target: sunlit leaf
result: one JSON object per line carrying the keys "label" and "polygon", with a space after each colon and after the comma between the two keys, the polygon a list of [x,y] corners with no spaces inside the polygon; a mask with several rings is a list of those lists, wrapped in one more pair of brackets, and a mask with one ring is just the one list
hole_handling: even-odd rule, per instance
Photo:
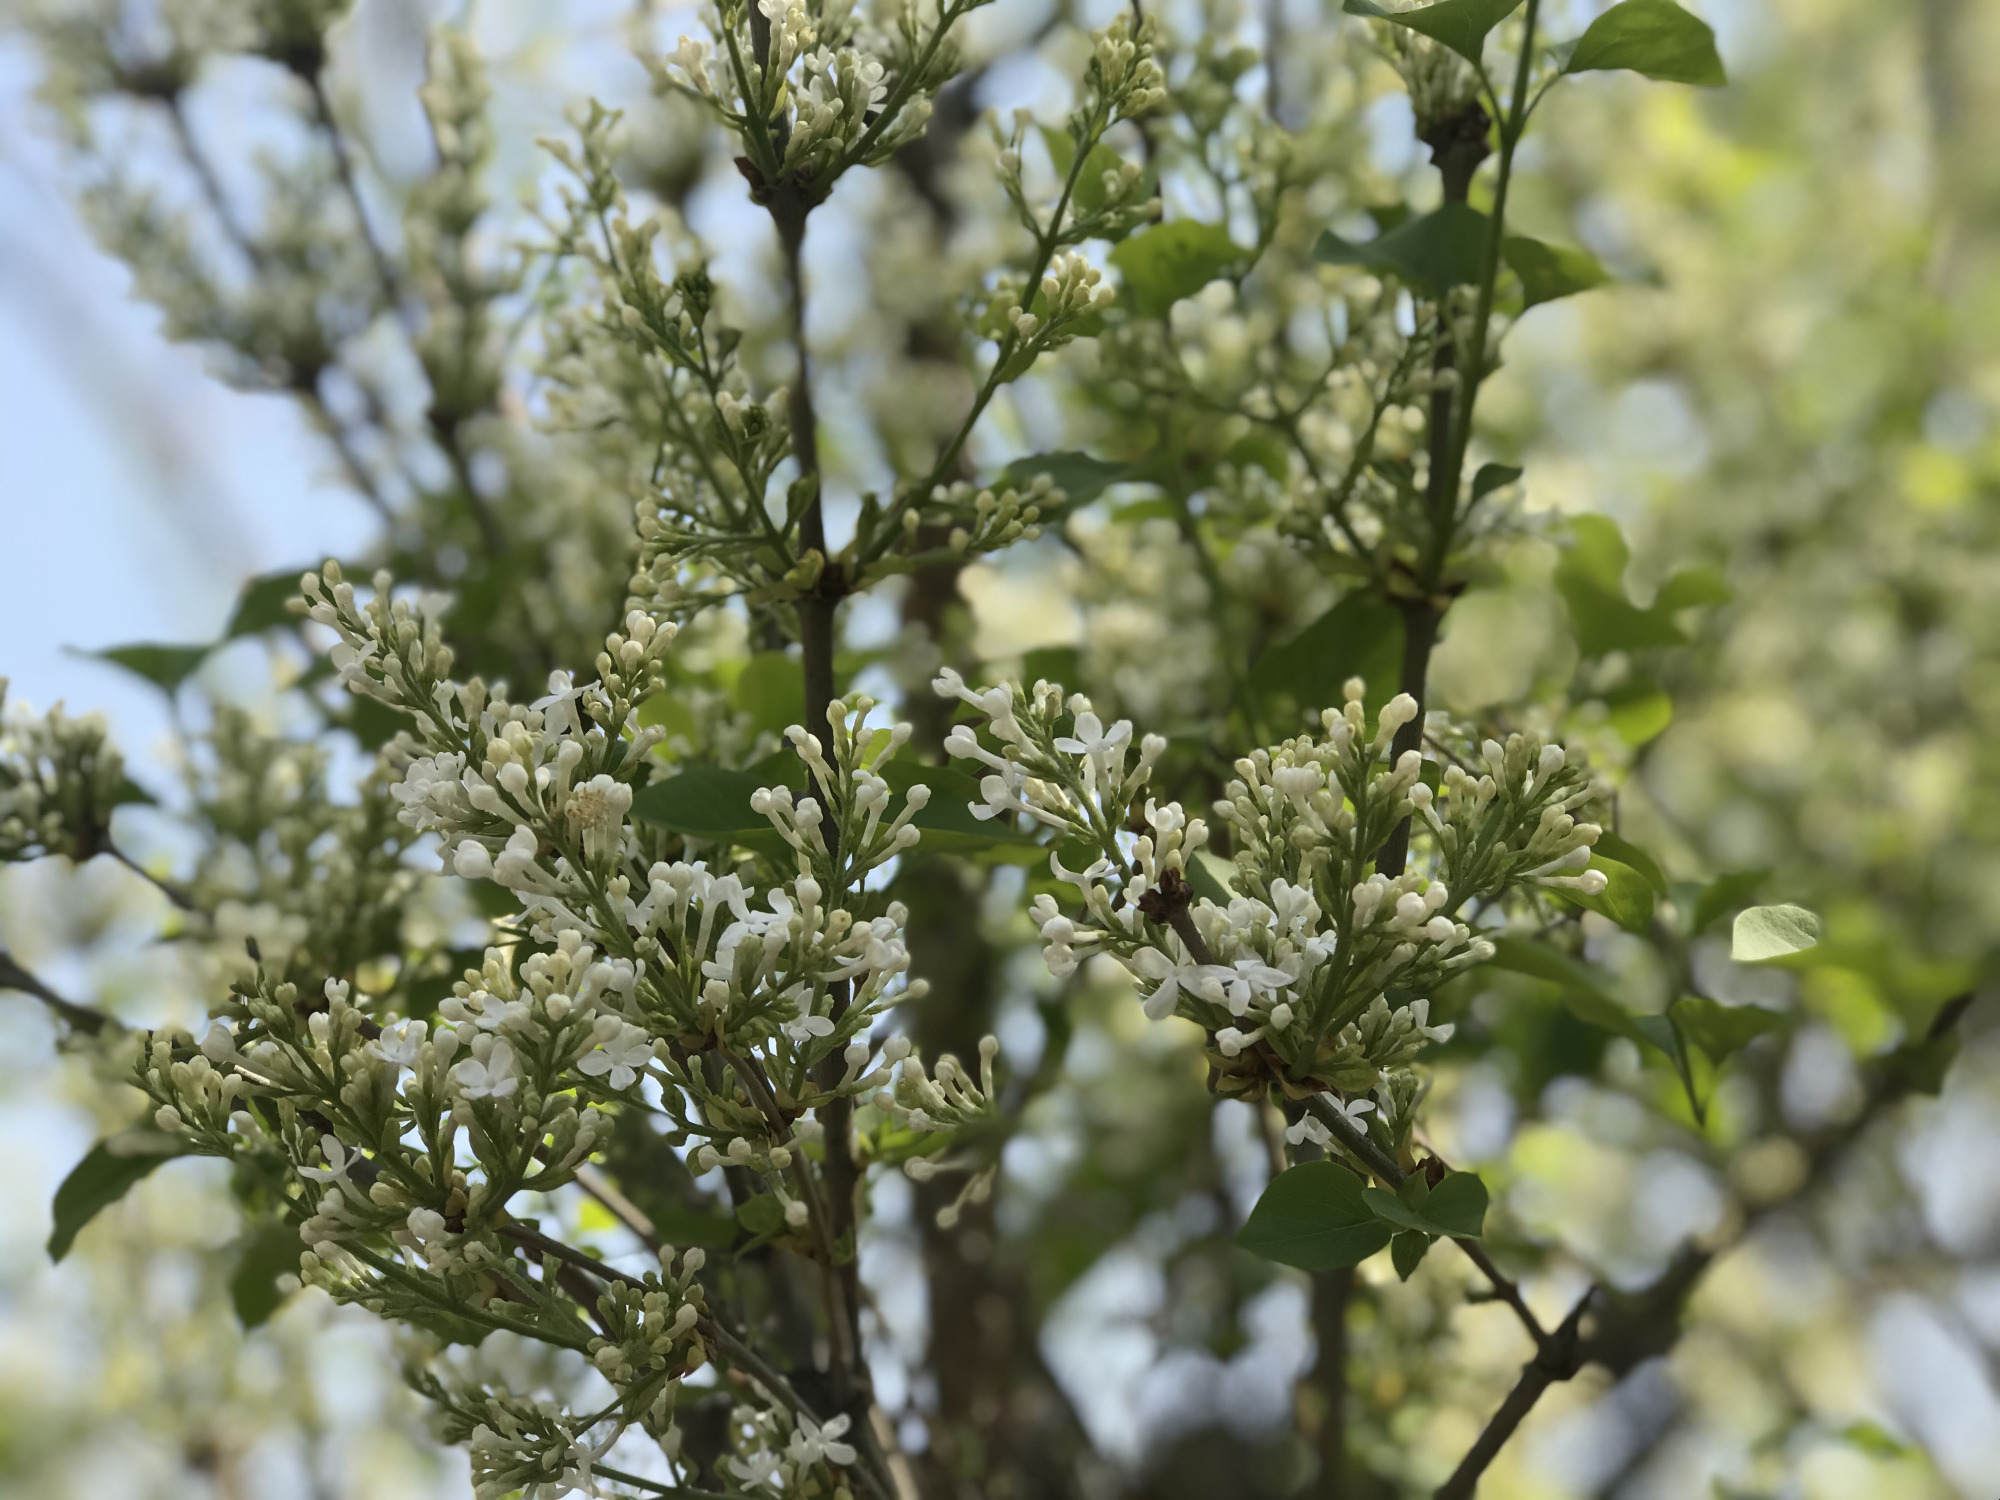
{"label": "sunlit leaf", "polygon": [[1617,861],[1593,853],[1589,867],[1604,874],[1607,882],[1603,891],[1592,895],[1572,888],[1553,891],[1558,898],[1602,915],[1629,931],[1643,932],[1650,923],[1655,903],[1655,893],[1652,884],[1639,872]]}
{"label": "sunlit leaf", "polygon": [[1249,254],[1234,243],[1225,226],[1184,219],[1156,226],[1121,243],[1109,256],[1122,275],[1125,297],[1133,308],[1144,316],[1164,317],[1175,302],[1199,291]]}
{"label": "sunlit leaf", "polygon": [[1706,996],[1687,996],[1678,1001],[1674,1008],[1676,1018],[1687,1041],[1700,1048],[1713,1062],[1721,1063],[1760,1036],[1782,1029],[1788,1022],[1786,1015],[1754,1006],[1728,1006]]}
{"label": "sunlit leaf", "polygon": [[1502,258],[1523,284],[1524,309],[1586,291],[1610,282],[1612,278],[1589,252],[1575,247],[1554,245],[1524,236],[1505,236],[1502,245]]}
{"label": "sunlit leaf", "polygon": [[1823,925],[1816,913],[1797,905],[1778,904],[1747,908],[1736,917],[1732,930],[1731,959],[1739,963],[1760,963],[1789,958],[1808,951],[1817,946],[1823,933]]}
{"label": "sunlit leaf", "polygon": [[1490,236],[1489,222],[1486,216],[1462,203],[1448,203],[1431,213],[1410,220],[1368,242],[1350,242],[1329,230],[1321,234],[1312,254],[1321,263],[1359,266],[1380,273],[1395,275],[1434,298],[1454,286],[1475,284],[1483,273]]}
{"label": "sunlit leaf", "polygon": [[1519,7],[1523,0],[1441,0],[1434,4],[1401,11],[1389,10],[1370,0],[1345,0],[1343,9],[1349,14],[1379,19],[1416,31],[1441,43],[1476,65],[1481,61],[1484,41],[1493,28]]}
{"label": "sunlit leaf", "polygon": [[1656,80],[1710,87],[1721,87],[1728,81],[1709,26],[1670,0],[1623,0],[1596,19],[1571,49],[1564,71],[1570,74],[1599,70],[1630,70]]}

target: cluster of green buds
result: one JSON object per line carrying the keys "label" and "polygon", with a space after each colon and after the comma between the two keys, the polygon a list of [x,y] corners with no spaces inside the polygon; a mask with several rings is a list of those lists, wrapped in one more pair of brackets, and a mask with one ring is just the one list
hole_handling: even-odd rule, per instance
{"label": "cluster of green buds", "polygon": [[[989,1034],[979,1044],[979,1075],[976,1082],[952,1054],[941,1055],[928,1073],[918,1056],[902,1056],[892,1085],[877,1092],[872,1101],[884,1124],[872,1146],[876,1156],[902,1160],[904,1173],[914,1181],[928,1182],[948,1174],[963,1174],[966,1179],[954,1201],[939,1210],[935,1219],[941,1228],[954,1228],[967,1206],[986,1202],[997,1179],[999,1164],[991,1152],[977,1149],[980,1137],[989,1133],[1001,1117],[995,1072],[999,1041]],[[972,1148],[954,1153],[960,1145]]]}
{"label": "cluster of green buds", "polygon": [[7,680],[0,677],[0,862],[26,861],[60,853],[80,862],[99,852],[115,807],[140,795],[126,780],[122,758],[108,741],[105,721],[96,714],[73,718],[58,705],[43,716],[20,704],[9,710],[6,701]]}
{"label": "cluster of green buds", "polygon": [[913,535],[922,524],[954,521],[947,538],[951,552],[961,555],[997,550],[1019,540],[1033,540],[1041,535],[1044,513],[1061,505],[1066,497],[1045,473],[1030,481],[1024,493],[1009,484],[996,494],[992,488],[976,488],[965,481],[933,489],[928,505],[905,510],[902,525]]}

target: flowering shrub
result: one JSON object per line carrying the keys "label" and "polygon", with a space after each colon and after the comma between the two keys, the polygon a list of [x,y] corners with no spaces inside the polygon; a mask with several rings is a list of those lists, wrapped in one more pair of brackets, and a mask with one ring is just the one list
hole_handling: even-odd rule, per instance
{"label": "flowering shrub", "polygon": [[[1488,1185],[1445,1162],[1424,1128],[1435,1047],[1453,1042],[1474,972],[1495,965],[1557,987],[1583,1021],[1661,1056],[1699,1119],[1714,1071],[1769,1024],[1692,996],[1639,1015],[1608,999],[1579,953],[1583,911],[1674,953],[1748,897],[1723,881],[1674,908],[1653,860],[1614,832],[1618,777],[1532,713],[1472,724],[1428,705],[1430,657],[1447,610],[1529,521],[1511,501],[1520,470],[1480,453],[1474,407],[1516,317],[1607,279],[1588,253],[1514,234],[1505,218],[1517,146],[1550,88],[1593,69],[1720,83],[1708,29],[1668,0],[1622,0],[1572,43],[1548,48],[1537,1],[1348,8],[1403,84],[1442,181],[1437,208],[1383,207],[1363,238],[1359,170],[1320,127],[1290,131],[1244,81],[1285,61],[1124,13],[1079,42],[1074,105],[1059,123],[987,121],[991,254],[943,289],[923,330],[958,397],[885,490],[862,491],[821,436],[844,367],[807,349],[806,227],[849,172],[915,164],[945,133],[970,3],[889,7],[727,0],[647,67],[660,98],[719,129],[780,253],[783,315],[747,310],[671,201],[640,187],[620,113],[594,104],[548,150],[561,176],[523,266],[482,250],[489,92],[469,38],[441,29],[422,96],[435,156],[393,240],[379,231],[325,84],[336,7],[277,3],[128,29],[106,15],[46,17],[40,34],[108,235],[182,334],[231,353],[234,377],[298,397],[393,531],[365,589],[337,563],[252,588],[231,633],[293,636],[320,653],[301,682],[323,734],[352,733],[375,757],[355,799],[327,791],[325,752],[218,706],[182,803],[201,850],[188,877],[152,873],[208,962],[210,1024],[133,1037],[8,963],[0,975],[118,1047],[150,1109],[143,1148],[94,1151],[56,1210],[67,1235],[166,1155],[227,1159],[249,1210],[297,1232],[299,1281],[414,1329],[408,1377],[471,1456],[479,1496],[605,1491],[900,1497],[931,1438],[969,1475],[980,1463],[963,1430],[902,1437],[876,1398],[867,1249],[872,1185],[895,1169],[927,1193],[927,1233],[990,1223],[1008,1142],[1055,1076],[1006,1066],[994,1035],[924,1049],[910,1034],[962,999],[913,974],[920,905],[1008,860],[1033,870],[1024,904],[1059,987],[1121,971],[1143,1016],[1199,1036],[1208,1092],[1256,1111],[1272,1178],[1236,1243],[1315,1277],[1315,1297],[1342,1328],[1352,1267],[1384,1248],[1406,1281],[1440,1239],[1459,1246],[1534,1345],[1524,1383],[1437,1493],[1465,1496],[1539,1393],[1677,1312],[1691,1275],[1621,1323],[1595,1288],[1551,1329],[1485,1247]],[[1087,651],[1053,671],[979,670],[936,629],[893,723],[850,680],[841,606],[898,590],[914,627],[926,586],[1047,533],[1199,584],[1201,659],[1152,664],[1128,641],[1086,695]],[[113,810],[141,796],[95,723],[10,710],[0,747],[0,859],[112,855]],[[252,217],[225,192],[182,108],[205,56],[260,57],[288,78],[324,159]],[[163,114],[232,274],[215,277],[96,134],[111,105]],[[1681,576],[1642,610],[1584,529],[1564,556],[1580,627],[1664,651],[1715,591]],[[1015,385],[1093,404],[1104,451],[993,456],[981,421]],[[499,1332],[561,1352],[568,1374],[529,1391],[461,1351]],[[1344,1485],[1343,1368],[1314,1374],[1320,1493]],[[1818,942],[1808,912],[1748,913],[1754,959],[1792,959]],[[402,418],[362,333],[398,341],[426,388],[420,421]],[[600,1258],[562,1217],[586,1199],[646,1254]],[[206,650],[133,647],[125,662],[177,694]],[[1324,613],[1291,621],[1274,576],[1324,594]],[[445,937],[448,899],[480,913],[475,946]],[[874,427],[894,437],[913,400],[887,398]]]}

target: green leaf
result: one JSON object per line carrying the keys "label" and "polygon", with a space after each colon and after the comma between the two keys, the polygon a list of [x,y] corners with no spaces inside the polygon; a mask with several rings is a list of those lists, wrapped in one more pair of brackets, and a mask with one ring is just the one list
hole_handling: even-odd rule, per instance
{"label": "green leaf", "polygon": [[1755,1006],[1727,1006],[1706,996],[1687,996],[1678,1001],[1674,1008],[1675,1017],[1687,1041],[1698,1047],[1718,1065],[1760,1036],[1784,1028],[1788,1019],[1785,1015]]}
{"label": "green leaf", "polygon": [[1581,515],[1570,522],[1572,540],[1556,566],[1554,581],[1567,606],[1580,653],[1588,659],[1614,651],[1682,645],[1687,639],[1664,610],[1643,610],[1632,604],[1624,592],[1623,575],[1630,555],[1616,523],[1603,515]]}
{"label": "green leaf", "polygon": [[1130,304],[1143,316],[1165,317],[1175,302],[1198,291],[1249,254],[1234,243],[1226,227],[1189,220],[1179,220],[1152,228],[1123,242],[1110,254],[1110,262],[1120,270]]}
{"label": "green leaf", "polygon": [[1488,1199],[1487,1189],[1476,1174],[1463,1172],[1448,1173],[1433,1190],[1413,1204],[1402,1194],[1393,1195],[1375,1186],[1363,1189],[1363,1201],[1377,1217],[1396,1228],[1436,1236],[1477,1239],[1481,1236]]}
{"label": "green leaf", "polygon": [[1022,681],[1031,687],[1038,679],[1060,685],[1076,683],[1079,679],[1080,669],[1079,654],[1075,647],[1046,647],[1026,652],[1022,659]]}
{"label": "green leaf", "polygon": [[1431,213],[1411,220],[1369,241],[1354,244],[1327,230],[1319,237],[1312,254],[1321,263],[1361,266],[1379,273],[1393,274],[1434,298],[1454,286],[1475,284],[1483,273],[1490,231],[1488,218],[1463,203],[1448,203]]}
{"label": "green leaf", "polygon": [[692,741],[698,730],[698,723],[692,710],[682,698],[670,689],[652,695],[641,702],[637,709],[637,721],[642,726],[663,728],[669,737],[679,736]]}
{"label": "green leaf", "polygon": [[1445,45],[1477,66],[1481,61],[1484,41],[1489,33],[1521,4],[1521,0],[1448,0],[1411,10],[1390,11],[1370,0],[1344,0],[1345,13],[1383,20],[1416,31]]}
{"label": "green leaf", "polygon": [[1235,1239],[1238,1246],[1266,1259],[1305,1270],[1332,1270],[1356,1265],[1389,1244],[1392,1233],[1369,1209],[1360,1180],[1345,1168],[1324,1160],[1304,1163],[1284,1171],[1272,1180]]}
{"label": "green leaf", "polygon": [[179,1139],[148,1128],[137,1128],[103,1139],[90,1150],[59,1186],[53,1201],[53,1228],[47,1247],[51,1260],[59,1263],[70,1250],[79,1231],[101,1211],[116,1202],[166,1160],[185,1153],[185,1146]]}
{"label": "green leaf", "polygon": [[1845,1442],[1874,1457],[1886,1459],[1904,1459],[1918,1457],[1920,1452],[1873,1421],[1857,1421],[1842,1429],[1839,1435]]}
{"label": "green leaf", "polygon": [[302,1246],[296,1229],[286,1224],[263,1224],[252,1230],[240,1243],[229,1285],[232,1304],[243,1327],[251,1329],[269,1320],[286,1296],[277,1284],[279,1277],[298,1272]]}
{"label": "green leaf", "polygon": [[1361,590],[1349,595],[1290,641],[1266,651],[1252,667],[1250,685],[1260,693],[1287,692],[1301,709],[1315,710],[1340,704],[1343,683],[1357,675],[1368,682],[1367,705],[1376,710],[1393,695],[1400,671],[1403,646],[1403,621],[1396,608]]}
{"label": "green leaf", "polygon": [[1898,1048],[1883,1059],[1883,1073],[1910,1091],[1932,1097],[1939,1095],[1951,1065],[1961,1051],[1961,1038],[1955,1029],[1939,1035],[1933,1035]]}
{"label": "green leaf", "polygon": [[1516,938],[1500,937],[1493,940],[1496,951],[1493,963],[1495,967],[1524,974],[1556,986],[1563,1004],[1576,1018],[1602,1031],[1636,1040],[1649,1040],[1635,1027],[1633,1015],[1602,989],[1591,970],[1573,958],[1541,943]]}
{"label": "green leaf", "polygon": [[[1043,859],[1043,844],[1031,833],[1023,833],[1003,819],[981,820],[974,817],[969,804],[985,802],[974,776],[953,766],[930,766],[895,760],[878,769],[895,794],[905,794],[916,784],[928,785],[932,793],[926,806],[911,816],[911,824],[923,831],[919,851],[927,853],[964,853],[1000,849],[1036,861]],[[900,811],[900,802],[892,802],[885,819]]]}
{"label": "green leaf", "polygon": [[1400,1280],[1407,1281],[1425,1257],[1433,1241],[1431,1236],[1417,1231],[1405,1231],[1395,1234],[1391,1241],[1392,1262]]}
{"label": "green leaf", "polygon": [[212,648],[205,645],[178,645],[139,643],[88,653],[131,672],[158,687],[171,698],[185,680],[194,674],[204,663]]}
{"label": "green leaf", "polygon": [[1769,873],[1763,870],[1734,872],[1720,877],[1703,888],[1694,903],[1691,920],[1691,934],[1699,935],[1731,911],[1753,897]]}
{"label": "green leaf", "polygon": [[1708,566],[1697,566],[1677,571],[1662,585],[1655,598],[1654,610],[1670,613],[1696,606],[1725,603],[1733,596],[1721,569]]}
{"label": "green leaf", "polygon": [[1627,744],[1636,748],[1655,738],[1671,724],[1675,708],[1671,698],[1651,677],[1635,676],[1602,695],[1607,711],[1607,721]]}
{"label": "green leaf", "polygon": [[1280,433],[1268,427],[1254,428],[1232,444],[1224,458],[1242,470],[1252,467],[1261,468],[1275,479],[1285,481],[1290,471],[1291,446]]}
{"label": "green leaf", "polygon": [[1489,1193],[1483,1181],[1475,1172],[1451,1171],[1431,1191],[1423,1206],[1424,1216],[1452,1237],[1478,1239],[1483,1235],[1484,1218],[1489,1204]]}
{"label": "green leaf", "polygon": [[1038,475],[1047,474],[1064,493],[1067,505],[1073,507],[1085,505],[1095,500],[1112,484],[1133,477],[1131,465],[1096,459],[1084,453],[1071,451],[1036,455],[1015,460],[993,481],[995,490],[1010,486],[1023,491]]}
{"label": "green leaf", "polygon": [[302,617],[291,613],[288,607],[290,601],[301,596],[300,581],[305,569],[293,569],[252,578],[243,588],[224,632],[224,639],[228,640],[278,627],[297,628]]}
{"label": "green leaf", "polygon": [[353,734],[363,748],[373,751],[385,744],[400,731],[409,727],[409,718],[404,712],[372,698],[348,694],[343,710],[335,715],[335,722]]}
{"label": "green leaf", "polygon": [[674,1204],[660,1204],[647,1211],[655,1232],[662,1242],[680,1247],[726,1248],[735,1242],[738,1232],[736,1222],[728,1217]]}
{"label": "green leaf", "polygon": [[737,1208],[736,1217],[744,1229],[757,1236],[775,1235],[784,1232],[787,1227],[784,1208],[775,1195],[766,1193],[751,1197]]}
{"label": "green leaf", "polygon": [[1659,896],[1666,896],[1668,887],[1664,874],[1650,855],[1614,831],[1604,830],[1593,847],[1595,853],[1617,862],[1639,873]]}
{"label": "green leaf", "polygon": [[1525,309],[1605,285],[1612,279],[1597,260],[1583,249],[1546,243],[1524,236],[1505,236],[1502,245],[1502,258],[1523,284]]}
{"label": "green leaf", "polygon": [[762,651],[752,655],[737,676],[731,688],[731,699],[737,709],[749,715],[753,731],[779,733],[791,725],[803,723],[805,715],[803,673],[799,662],[783,651]]}
{"label": "green leaf", "polygon": [[1194,852],[1186,867],[1188,881],[1197,898],[1205,898],[1225,908],[1234,897],[1233,885],[1238,872],[1234,863],[1205,849]]}
{"label": "green leaf", "polygon": [[1650,923],[1655,903],[1654,888],[1645,876],[1628,866],[1594,853],[1588,868],[1601,871],[1608,879],[1605,889],[1594,896],[1575,889],[1561,889],[1552,893],[1561,899],[1602,915],[1629,931],[1644,932]]}
{"label": "green leaf", "polygon": [[1697,1123],[1705,1123],[1705,1102],[1697,1089],[1693,1061],[1688,1052],[1685,1037],[1677,1023],[1677,1019],[1671,1007],[1668,1012],[1632,1017],[1632,1025],[1636,1036],[1664,1054],[1672,1065],[1681,1084]]}
{"label": "green leaf", "polygon": [[752,771],[692,764],[671,778],[656,782],[635,792],[631,813],[634,818],[701,838],[718,839],[755,831],[772,831],[769,821],[750,808],[750,797],[757,789],[773,785],[772,779]]}
{"label": "green leaf", "polygon": [[1481,467],[1474,478],[1471,490],[1471,498],[1475,501],[1520,479],[1524,471],[1519,467],[1489,462]]}
{"label": "green leaf", "polygon": [[1595,20],[1576,43],[1564,67],[1567,74],[1601,70],[1630,70],[1656,80],[1710,87],[1722,87],[1728,80],[1715,46],[1714,33],[1709,26],[1670,0],[1623,0]]}
{"label": "green leaf", "polygon": [[1809,910],[1794,904],[1749,907],[1736,917],[1732,931],[1731,960],[1738,963],[1762,963],[1794,957],[1818,946],[1823,930],[1820,918]]}
{"label": "green leaf", "polygon": [[[1124,160],[1117,151],[1100,140],[1088,154],[1073,191],[1072,201],[1080,217],[1087,217],[1103,210],[1107,197],[1104,181],[1104,173],[1122,170]],[[1041,134],[1058,177],[1067,180],[1075,156],[1076,142],[1066,130],[1042,126]]]}

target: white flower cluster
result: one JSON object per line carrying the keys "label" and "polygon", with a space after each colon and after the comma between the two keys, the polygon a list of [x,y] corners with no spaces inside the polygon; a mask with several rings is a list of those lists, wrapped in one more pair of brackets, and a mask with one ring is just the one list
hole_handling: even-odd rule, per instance
{"label": "white flower cluster", "polygon": [[[723,1461],[723,1468],[751,1494],[812,1495],[827,1493],[813,1472],[855,1465],[859,1456],[855,1447],[844,1439],[852,1428],[852,1419],[844,1413],[821,1423],[801,1412],[786,1414],[739,1406],[731,1413],[731,1433],[738,1451]],[[835,1493],[848,1493],[843,1484]]]}
{"label": "white flower cluster", "polygon": [[[761,63],[747,6],[727,7],[709,19],[714,41],[682,35],[673,55],[652,65],[657,88],[682,90],[710,105],[748,139],[774,144],[781,153],[776,164],[801,181],[817,179],[827,184],[850,164],[882,161],[898,147],[921,134],[931,115],[933,93],[957,66],[946,36],[956,19],[985,0],[944,4],[925,23],[913,5],[904,17],[900,41],[855,28],[845,7],[792,0],[752,0],[769,39]],[[909,87],[891,90],[892,73],[907,79]]]}
{"label": "white flower cluster", "polygon": [[[1085,700],[1040,682],[1024,704],[1008,686],[975,691],[947,672],[935,686],[980,710],[992,749],[972,725],[955,727],[946,748],[989,767],[975,817],[1030,815],[1069,841],[1086,840],[1097,856],[1084,870],[1065,869],[1060,849],[1050,857],[1057,878],[1078,888],[1083,911],[1073,915],[1046,893],[1032,903],[1050,972],[1063,977],[1092,952],[1112,955],[1138,979],[1148,1017],[1184,1016],[1207,1031],[1220,1087],[1242,1093],[1276,1085],[1292,1098],[1335,1089],[1351,1094],[1386,1085],[1430,1043],[1449,1039],[1452,1027],[1430,1025],[1430,992],[1449,976],[1492,957],[1495,949],[1472,925],[1511,886],[1603,889],[1603,876],[1582,869],[1599,830],[1570,815],[1595,792],[1560,749],[1522,735],[1482,748],[1489,770],[1477,778],[1452,765],[1433,796],[1424,757],[1414,750],[1388,760],[1397,734],[1418,712],[1413,698],[1399,694],[1369,724],[1359,680],[1348,684],[1344,707],[1324,713],[1322,737],[1300,737],[1243,757],[1214,812],[1235,848],[1234,891],[1217,893],[1218,865],[1197,869],[1207,894],[1192,887],[1187,863],[1207,842],[1208,828],[1177,804],[1145,799],[1141,822],[1130,815],[1165,744],[1150,736],[1135,768],[1127,769],[1131,724],[1103,725]],[[1392,876],[1372,868],[1378,852],[1413,814],[1430,832],[1430,852],[1416,867]]]}
{"label": "white flower cluster", "polygon": [[105,722],[100,715],[68,716],[60,705],[40,716],[24,705],[6,706],[7,679],[0,677],[0,862],[22,861],[60,852],[81,860],[91,857],[107,830],[112,808],[125,797],[123,759],[107,741]]}
{"label": "white flower cluster", "polygon": [[[1070,838],[1082,839],[1105,849],[1108,858],[1123,859],[1116,840],[1167,741],[1153,734],[1140,741],[1138,759],[1131,764],[1132,724],[1121,719],[1107,728],[1082,694],[1066,699],[1060,685],[1040,682],[1018,704],[1014,687],[1004,684],[981,690],[969,689],[958,672],[945,667],[932,684],[939,696],[955,697],[981,711],[998,749],[987,749],[971,726],[960,724],[946,737],[945,748],[952,757],[976,760],[990,769],[979,784],[985,802],[972,806],[973,815],[981,820],[1024,814]],[[1204,837],[1199,818],[1190,832],[1185,820],[1168,817],[1156,830],[1161,842],[1142,836],[1137,856],[1155,880],[1159,869],[1180,867],[1182,849],[1200,848]],[[1073,724],[1068,734],[1058,730],[1067,710]]]}

